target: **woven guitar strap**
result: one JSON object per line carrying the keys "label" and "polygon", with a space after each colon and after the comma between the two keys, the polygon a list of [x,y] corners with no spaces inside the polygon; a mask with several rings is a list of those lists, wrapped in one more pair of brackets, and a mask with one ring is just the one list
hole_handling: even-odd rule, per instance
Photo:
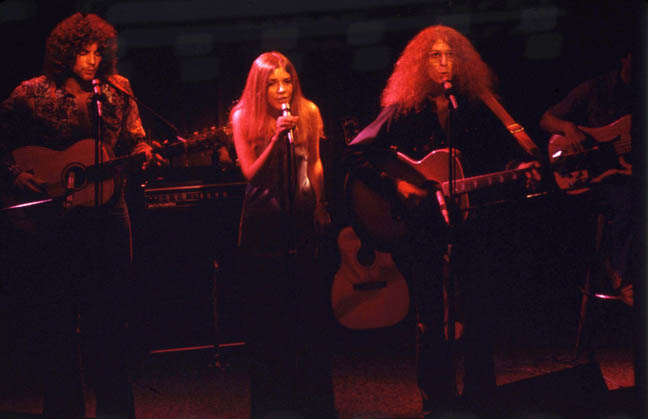
{"label": "woven guitar strap", "polygon": [[512,134],[525,151],[536,159],[540,160],[544,157],[538,147],[525,132],[524,127],[517,123],[498,101],[491,92],[480,95],[481,99],[502,122],[506,127],[508,131]]}

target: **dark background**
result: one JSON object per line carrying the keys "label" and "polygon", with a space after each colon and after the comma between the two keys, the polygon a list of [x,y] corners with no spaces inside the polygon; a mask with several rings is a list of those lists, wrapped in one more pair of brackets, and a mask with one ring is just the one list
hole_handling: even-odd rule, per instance
{"label": "dark background", "polygon": [[[131,79],[136,95],[172,122],[185,133],[214,124],[221,125],[226,122],[227,112],[242,90],[251,61],[262,52],[275,49],[285,53],[296,65],[306,95],[319,105],[331,140],[337,140],[340,122],[344,116],[355,116],[364,124],[377,114],[380,93],[403,47],[422,28],[439,23],[455,27],[471,39],[478,50],[499,76],[499,92],[510,113],[522,123],[537,142],[542,143],[545,136],[537,132],[537,121],[545,108],[559,99],[575,84],[614,66],[613,49],[621,44],[628,44],[640,51],[641,1],[473,0],[383,1],[333,0],[316,4],[286,0],[269,3],[258,0],[234,2],[193,1],[5,1],[0,4],[2,51],[7,61],[0,87],[0,95],[5,98],[20,81],[40,74],[45,40],[55,24],[76,11],[95,12],[115,26],[119,33],[120,51],[119,71]],[[142,111],[145,124],[155,139],[170,135]]]}
{"label": "dark background", "polygon": [[[336,226],[345,226],[346,216],[340,200],[342,176],[335,165],[345,142],[341,127],[346,118],[355,117],[361,126],[371,121],[379,112],[379,97],[394,64],[407,42],[420,30],[432,24],[448,24],[464,33],[500,77],[498,92],[506,108],[541,148],[545,146],[549,137],[540,131],[537,123],[545,109],[563,97],[575,84],[614,67],[614,50],[620,45],[630,45],[636,52],[640,85],[643,93],[644,1],[470,0],[405,1],[401,0],[329,0],[321,2],[242,0],[229,2],[200,0],[174,1],[8,1],[0,2],[0,43],[5,60],[0,86],[0,96],[5,98],[20,81],[40,74],[46,37],[57,22],[77,11],[97,13],[115,26],[119,34],[120,72],[130,79],[136,95],[187,135],[206,126],[225,126],[229,109],[242,90],[251,62],[262,52],[275,49],[287,55],[297,67],[304,94],[320,107],[328,138],[321,144],[328,191]],[[225,282],[225,300],[236,295],[233,276],[226,267],[214,273],[212,261],[227,265],[235,238],[240,202],[195,207],[165,212],[143,211],[136,192],[132,205],[139,267],[145,294],[165,303],[182,300],[175,309],[160,310],[166,316],[154,315],[162,332],[151,346],[201,343],[201,338],[191,337],[190,329],[211,314],[189,300],[211,301],[212,282]],[[581,201],[551,195],[522,206],[513,224],[520,254],[514,256],[516,277],[503,278],[502,289],[509,304],[501,310],[503,317],[528,330],[545,324],[547,332],[575,325],[585,254],[582,244],[590,233]],[[185,180],[219,181],[209,170],[210,159],[201,154],[181,163]],[[170,130],[141,108],[143,122],[152,139],[171,138]],[[235,320],[231,320],[226,339],[236,339]],[[240,304],[230,302],[230,306],[246,309]]]}

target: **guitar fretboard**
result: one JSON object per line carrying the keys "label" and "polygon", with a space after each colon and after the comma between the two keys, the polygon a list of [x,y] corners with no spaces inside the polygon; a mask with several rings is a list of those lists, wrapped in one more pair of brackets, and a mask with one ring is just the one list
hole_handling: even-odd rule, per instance
{"label": "guitar fretboard", "polygon": [[[530,169],[515,169],[513,170],[503,171],[490,174],[466,178],[460,179],[454,181],[454,193],[457,194],[467,193],[476,190],[489,187],[516,181],[524,177],[524,173]],[[442,182],[442,188],[444,195],[448,196],[450,193],[450,181]]]}
{"label": "guitar fretboard", "polygon": [[614,149],[616,154],[619,156],[631,153],[632,151],[631,139],[629,135],[627,136],[622,136],[616,141],[613,144]]}

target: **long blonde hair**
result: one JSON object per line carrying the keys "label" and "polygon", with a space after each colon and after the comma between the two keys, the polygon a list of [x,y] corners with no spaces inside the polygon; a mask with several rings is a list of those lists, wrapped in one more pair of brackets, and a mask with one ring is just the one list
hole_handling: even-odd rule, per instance
{"label": "long blonde hair", "polygon": [[471,99],[477,99],[481,94],[493,91],[496,80],[494,74],[467,38],[456,30],[446,26],[436,25],[425,28],[421,31],[408,43],[396,64],[381,97],[382,106],[397,104],[401,114],[417,108],[427,97],[433,87],[427,73],[428,54],[433,44],[438,40],[442,40],[450,46],[454,53],[456,65],[453,83],[456,90]]}
{"label": "long blonde hair", "polygon": [[237,111],[243,112],[243,127],[244,138],[257,146],[264,146],[269,140],[270,134],[274,129],[274,119],[270,112],[267,96],[268,78],[278,68],[282,68],[291,75],[293,90],[290,106],[291,114],[300,116],[295,132],[297,141],[305,141],[313,136],[321,135],[317,115],[313,113],[308,105],[309,101],[303,96],[300,83],[294,66],[287,57],[276,51],[263,53],[255,59],[248,74],[245,87],[238,102],[231,110],[229,119],[231,124],[233,114]]}

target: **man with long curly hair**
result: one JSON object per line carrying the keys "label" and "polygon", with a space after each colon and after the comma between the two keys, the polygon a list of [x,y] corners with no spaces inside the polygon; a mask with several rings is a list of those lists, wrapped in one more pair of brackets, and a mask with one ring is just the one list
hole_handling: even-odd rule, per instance
{"label": "man with long curly hair", "polygon": [[[513,249],[508,249],[506,205],[487,205],[497,201],[511,203],[523,194],[529,179],[537,179],[540,174],[533,172],[506,188],[491,188],[471,193],[470,200],[459,194],[448,200],[449,186],[444,194],[431,185],[462,177],[464,173],[487,174],[502,170],[512,158],[523,157],[523,149],[518,147],[499,119],[484,103],[483,98],[493,94],[496,77],[468,39],[453,28],[439,25],[425,28],[409,42],[398,60],[382,94],[382,110],[379,116],[352,140],[345,156],[345,165],[351,176],[347,182],[348,191],[364,191],[360,184],[386,198],[395,221],[393,226],[372,225],[352,214],[358,233],[369,246],[383,246],[392,251],[397,265],[408,281],[417,313],[417,375],[424,415],[431,417],[452,411],[459,405],[454,352],[447,326],[455,311],[447,311],[457,294],[461,317],[455,325],[455,335],[464,348],[463,400],[470,401],[469,406],[492,399],[496,386],[491,344],[495,328],[492,314],[496,301],[493,283],[504,267],[496,262]],[[422,160],[422,166],[434,161],[432,172],[419,180],[407,170]],[[402,239],[397,232],[392,238],[398,243],[385,244],[391,233],[401,231],[403,221],[410,230]],[[532,168],[537,163],[519,163],[522,169]],[[352,203],[351,208],[360,208],[364,203]],[[402,158],[395,158],[397,150]]]}
{"label": "man with long curly hair", "polygon": [[[76,13],[59,23],[48,36],[42,75],[22,82],[0,106],[1,151],[3,158],[0,170],[7,192],[47,204],[32,206],[34,218],[23,218],[19,228],[13,229],[10,254],[17,257],[6,264],[9,281],[6,285],[17,307],[28,307],[31,321],[21,326],[36,335],[40,368],[44,384],[44,418],[85,418],[85,403],[79,347],[80,342],[84,368],[89,373],[96,392],[96,417],[134,417],[133,397],[127,374],[126,313],[132,252],[130,221],[124,195],[124,181],[118,175],[100,183],[102,192],[87,201],[76,200],[79,195],[57,195],[56,183],[64,183],[62,190],[83,187],[85,181],[99,189],[92,179],[83,179],[80,171],[69,177],[56,169],[75,162],[93,163],[99,154],[105,160],[131,154],[143,154],[148,163],[152,148],[144,142],[145,134],[128,80],[117,73],[117,35],[114,27],[96,15]],[[86,142],[100,134],[103,149],[95,154],[95,141]]]}

